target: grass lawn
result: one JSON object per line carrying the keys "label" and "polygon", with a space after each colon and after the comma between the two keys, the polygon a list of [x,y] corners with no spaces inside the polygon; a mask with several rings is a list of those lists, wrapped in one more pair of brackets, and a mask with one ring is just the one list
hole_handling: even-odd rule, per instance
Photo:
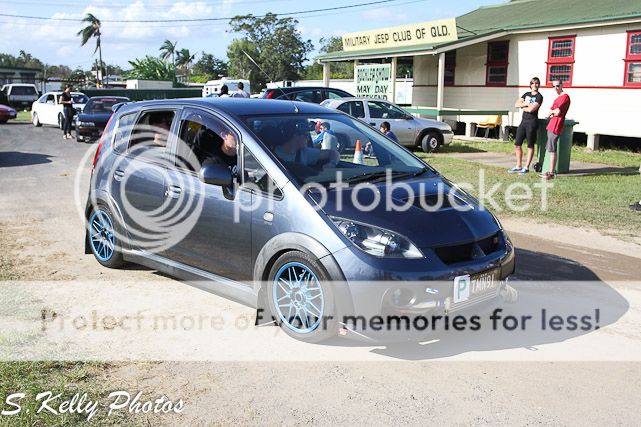
{"label": "grass lawn", "polygon": [[[130,418],[126,418],[129,414],[125,411],[120,411],[107,418],[106,399],[111,391],[108,384],[100,383],[100,376],[108,366],[104,363],[84,362],[27,361],[0,361],[0,410],[13,410],[17,408],[5,404],[5,398],[14,393],[26,393],[22,400],[14,399],[22,408],[20,414],[0,417],[0,426],[27,426],[98,425],[131,425],[135,423],[142,425],[142,421],[135,421]],[[70,399],[75,393],[87,393],[90,399],[100,401],[96,414],[88,423],[84,414],[67,414],[55,415],[45,410],[36,415],[42,401],[36,401],[36,395],[50,390],[54,396],[61,392],[61,397],[53,400],[49,406],[56,409],[62,401]],[[0,281],[19,280],[9,259],[0,256]],[[15,338],[10,336],[10,331],[4,330],[0,335],[0,348],[5,346]],[[25,298],[17,298],[23,302]],[[11,312],[11,308],[6,308]]]}
{"label": "grass lawn", "polygon": [[[559,176],[550,182],[553,186],[548,191],[548,210],[542,210],[541,189],[533,186],[543,181],[534,173],[523,176],[507,174],[503,168],[483,165],[478,163],[444,156],[437,154],[425,154],[417,151],[416,154],[457,184],[470,183],[474,189],[470,192],[475,196],[480,196],[479,174],[482,169],[485,177],[485,195],[497,184],[500,185],[492,197],[497,206],[493,206],[488,199],[484,204],[500,218],[509,216],[523,218],[531,218],[541,223],[549,222],[579,227],[592,227],[618,237],[640,236],[641,232],[641,215],[628,209],[628,204],[641,199],[641,181],[639,175]],[[509,184],[515,182],[525,183],[532,191],[534,196],[530,207],[522,212],[516,212],[508,208],[504,197]],[[516,207],[523,206],[523,202],[519,202]],[[523,190],[519,190],[517,194],[523,194]]]}
{"label": "grass lawn", "polygon": [[[571,160],[575,160],[585,162],[599,163],[612,166],[631,167],[639,167],[641,160],[641,153],[621,150],[606,150],[590,151],[585,147],[573,146],[571,153]],[[513,142],[509,141],[490,140],[486,141],[464,141],[455,139],[449,146],[441,147],[441,152],[445,153],[466,152],[488,152],[511,153],[515,152]]]}
{"label": "grass lawn", "polygon": [[17,114],[16,121],[31,121],[31,112],[29,111],[17,111]]}

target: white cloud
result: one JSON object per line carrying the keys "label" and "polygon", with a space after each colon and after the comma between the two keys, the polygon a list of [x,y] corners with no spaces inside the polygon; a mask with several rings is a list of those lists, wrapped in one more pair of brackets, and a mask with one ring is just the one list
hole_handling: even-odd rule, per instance
{"label": "white cloud", "polygon": [[361,13],[361,17],[366,20],[370,21],[381,22],[395,23],[404,22],[408,22],[408,15],[405,13],[399,13],[397,9],[392,7],[380,7],[367,10]]}

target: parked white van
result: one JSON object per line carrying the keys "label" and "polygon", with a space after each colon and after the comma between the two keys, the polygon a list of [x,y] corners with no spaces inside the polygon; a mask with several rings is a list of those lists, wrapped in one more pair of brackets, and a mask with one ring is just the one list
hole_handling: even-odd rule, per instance
{"label": "parked white van", "polygon": [[34,101],[38,99],[39,93],[35,85],[33,84],[7,84],[1,87],[2,92],[4,92],[8,99],[9,105],[15,108],[27,108],[31,106]]}
{"label": "parked white van", "polygon": [[237,85],[240,82],[242,82],[244,86],[244,91],[251,94],[250,88],[250,84],[249,80],[241,79],[231,79],[224,78],[217,80],[211,80],[206,83],[202,90],[202,97],[214,96],[218,96],[223,85],[227,86],[230,94],[238,89]]}

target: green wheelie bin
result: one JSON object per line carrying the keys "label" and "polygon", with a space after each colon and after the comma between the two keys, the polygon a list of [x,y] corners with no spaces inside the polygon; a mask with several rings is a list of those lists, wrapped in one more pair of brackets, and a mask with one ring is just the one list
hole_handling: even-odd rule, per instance
{"label": "green wheelie bin", "polygon": [[[563,131],[557,143],[557,155],[555,169],[556,173],[565,173],[569,171],[570,167],[570,162],[573,133],[573,127],[579,123],[573,120],[566,119],[564,125]],[[546,128],[550,119],[538,119],[537,142],[537,148],[538,150],[536,162],[533,164],[533,168],[536,172],[549,171],[549,166],[550,156],[546,156],[547,131]]]}

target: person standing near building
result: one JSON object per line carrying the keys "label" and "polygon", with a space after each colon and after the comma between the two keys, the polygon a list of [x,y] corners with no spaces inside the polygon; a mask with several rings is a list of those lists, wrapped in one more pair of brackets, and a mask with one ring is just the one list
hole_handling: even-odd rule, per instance
{"label": "person standing near building", "polygon": [[244,91],[244,86],[243,82],[238,82],[237,86],[237,90],[230,96],[235,97],[244,98],[248,98],[250,97],[248,93]]}
{"label": "person standing near building", "polygon": [[562,81],[558,80],[553,80],[553,86],[558,96],[553,103],[548,116],[550,120],[547,127],[547,139],[546,150],[550,157],[550,170],[540,175],[543,178],[547,180],[555,178],[556,152],[559,138],[563,131],[566,114],[569,109],[571,101],[569,96],[563,90]]}
{"label": "person standing near building", "polygon": [[[530,82],[530,91],[526,92],[516,101],[515,106],[521,109],[522,113],[522,120],[516,132],[515,148],[516,166],[507,172],[523,174],[528,173],[534,154],[534,146],[536,142],[538,126],[538,111],[543,102],[543,96],[539,93],[540,82],[539,78],[533,77]],[[522,144],[526,138],[528,148],[526,166],[522,167]]]}
{"label": "person standing near building", "polygon": [[59,103],[63,105],[63,139],[72,139],[71,130],[72,121],[74,114],[73,103],[71,93],[72,89],[71,85],[67,84],[63,92],[60,97]]}

